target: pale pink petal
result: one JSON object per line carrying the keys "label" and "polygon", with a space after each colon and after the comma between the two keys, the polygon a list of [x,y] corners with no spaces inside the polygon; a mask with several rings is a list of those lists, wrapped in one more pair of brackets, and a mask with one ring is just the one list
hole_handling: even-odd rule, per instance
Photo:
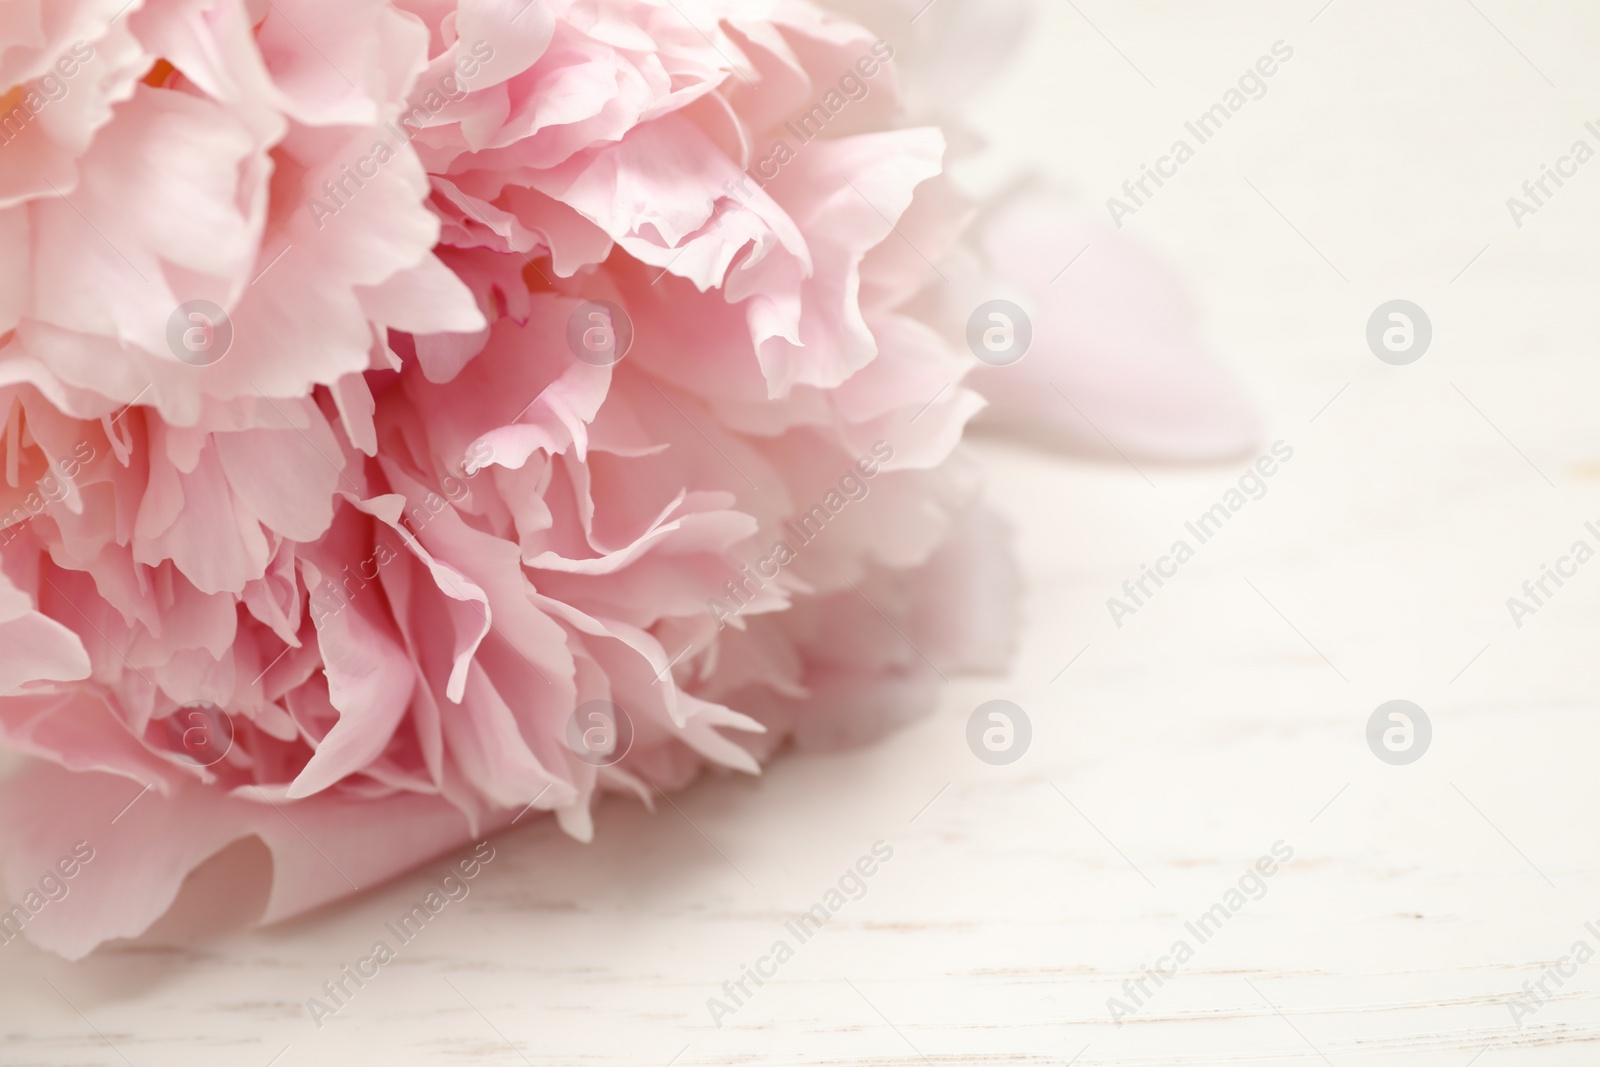
{"label": "pale pink petal", "polygon": [[1254,444],[1258,430],[1253,407],[1226,366],[1201,343],[1198,324],[1175,277],[1139,244],[1103,223],[1069,211],[1044,196],[1020,200],[995,218],[985,232],[985,248],[996,269],[1019,294],[1034,326],[1032,347],[1020,361],[1009,366],[980,368],[970,380],[993,404],[985,423],[1057,448],[1167,460],[1212,460],[1235,456]]}

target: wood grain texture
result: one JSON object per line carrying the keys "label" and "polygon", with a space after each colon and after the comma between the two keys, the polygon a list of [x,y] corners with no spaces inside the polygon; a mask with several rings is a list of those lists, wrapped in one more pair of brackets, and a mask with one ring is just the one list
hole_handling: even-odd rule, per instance
{"label": "wood grain texture", "polygon": [[[982,442],[996,505],[1012,517],[1029,582],[1025,647],[1009,678],[953,680],[929,719],[870,750],[782,760],[760,781],[714,776],[653,814],[619,798],[602,805],[595,844],[580,846],[543,821],[506,835],[467,899],[447,909],[320,1029],[305,1005],[443,873],[443,861],[349,903],[270,930],[115,946],[73,966],[17,944],[0,950],[0,1064],[162,1067],[461,1064],[585,1067],[747,1064],[1362,1065],[1368,1067],[1488,1067],[1600,1063],[1600,959],[1583,966],[1517,1027],[1506,1002],[1600,925],[1598,661],[1600,566],[1583,571],[1519,630],[1504,603],[1600,516],[1596,291],[1600,163],[1581,173],[1519,231],[1504,200],[1582,135],[1600,84],[1591,56],[1600,18],[1584,4],[1295,2],[1043,5],[1025,53],[978,106],[996,152],[969,169],[978,184],[1021,161],[1074,177],[1093,206],[1132,176],[1278,38],[1294,44],[1297,60],[1127,226],[1192,278],[1207,337],[1239,366],[1294,461],[1138,615],[1113,626],[1104,602],[1237,478],[1245,463],[1200,470],[1087,463]],[[851,902],[718,1027],[706,1003],[762,955],[879,839],[895,851]],[[1373,307],[1399,296],[1423,304],[1435,325],[1434,350],[1410,368],[1385,367],[1366,350],[1362,331]],[[969,712],[994,697],[1017,701],[1033,721],[1033,747],[1016,765],[993,768],[972,757],[963,738]],[[1371,710],[1397,696],[1425,707],[1435,730],[1428,755],[1405,768],[1377,761],[1363,739]],[[1294,856],[1203,945],[1187,929],[1280,840]],[[1195,955],[1119,1027],[1106,1004],[1182,938]]]}

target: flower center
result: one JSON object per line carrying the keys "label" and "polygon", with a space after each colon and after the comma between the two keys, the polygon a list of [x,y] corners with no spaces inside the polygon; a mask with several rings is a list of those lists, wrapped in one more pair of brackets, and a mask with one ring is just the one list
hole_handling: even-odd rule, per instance
{"label": "flower center", "polygon": [[176,72],[176,68],[170,63],[164,59],[159,59],[142,80],[144,84],[157,88],[163,88],[168,78]]}
{"label": "flower center", "polygon": [[24,95],[24,86],[18,85],[0,94],[0,119],[8,114],[20,104]]}

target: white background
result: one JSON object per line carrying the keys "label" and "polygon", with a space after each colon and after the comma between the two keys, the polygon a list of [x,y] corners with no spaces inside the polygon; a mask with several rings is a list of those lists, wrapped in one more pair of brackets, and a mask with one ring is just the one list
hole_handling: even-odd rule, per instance
{"label": "white background", "polygon": [[[595,845],[574,844],[545,821],[507,835],[467,901],[450,907],[335,1019],[317,1030],[303,1004],[443,874],[443,862],[349,904],[267,931],[180,943],[158,937],[71,965],[19,944],[0,949],[0,1062],[8,1064],[277,1065],[1068,1064],[1314,1063],[1446,1067],[1595,1063],[1600,1036],[1599,959],[1517,1029],[1505,1001],[1600,922],[1596,713],[1600,560],[1516,630],[1504,602],[1600,517],[1595,286],[1600,160],[1592,162],[1519,231],[1505,200],[1600,121],[1599,14],[1579,1],[1446,0],[1187,3],[1044,0],[1024,53],[975,108],[1005,167],[1034,163],[1098,206],[1281,38],[1296,56],[1126,227],[1168,257],[1192,286],[1207,341],[1234,363],[1294,459],[1139,615],[1113,628],[1104,602],[1232,483],[1245,463],[1198,470],[1072,461],[984,443],[995,503],[1015,520],[1029,584],[1027,637],[1011,678],[953,681],[932,718],[866,752],[782,760],[763,779],[711,778],[654,815],[623,799],[604,804]],[[705,1005],[879,838],[896,852],[869,887],[720,1030]],[[1127,1024],[1109,1022],[1111,998],[1279,839],[1296,857]],[[1433,319],[1433,349],[1412,367],[1384,366],[1365,347],[1367,315],[1394,297],[1417,301]],[[1031,751],[1008,768],[983,765],[965,747],[966,716],[993,697],[1021,703],[1035,726]],[[1366,717],[1396,696],[1424,706],[1435,728],[1431,750],[1410,767],[1385,766],[1365,746]]]}

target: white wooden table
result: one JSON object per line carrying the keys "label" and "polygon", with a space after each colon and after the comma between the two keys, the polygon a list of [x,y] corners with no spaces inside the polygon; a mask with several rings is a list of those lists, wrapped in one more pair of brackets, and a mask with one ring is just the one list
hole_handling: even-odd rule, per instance
{"label": "white wooden table", "polygon": [[[1002,153],[1072,176],[1092,203],[1109,196],[1280,38],[1296,59],[1127,226],[1191,277],[1210,340],[1242,369],[1294,461],[1141,612],[1114,628],[1104,602],[1236,479],[1244,464],[1200,470],[1080,463],[985,443],[996,503],[1016,520],[1029,583],[1026,646],[1009,679],[953,681],[931,718],[869,751],[783,760],[761,780],[709,779],[654,815],[618,798],[602,806],[597,843],[582,847],[542,822],[507,835],[467,901],[451,906],[320,1030],[304,1006],[443,873],[443,862],[353,902],[274,929],[207,939],[156,936],[71,965],[19,944],[0,950],[0,1063],[23,1065],[342,1065],[1058,1064],[1307,1064],[1484,1067],[1600,1063],[1600,959],[1586,964],[1517,1028],[1507,1000],[1600,927],[1600,717],[1600,564],[1584,569],[1519,630],[1504,603],[1600,516],[1599,307],[1600,161],[1588,165],[1518,231],[1504,202],[1600,117],[1593,53],[1600,16],[1578,0],[1519,5],[1503,0],[1228,2],[1050,0],[1026,53],[978,109]],[[1376,305],[1401,296],[1425,307],[1436,329],[1432,351],[1412,367],[1386,367],[1365,348],[1364,324]],[[1035,727],[1027,756],[1005,768],[977,761],[963,740],[969,712],[994,697],[1018,701]],[[1363,737],[1372,709],[1397,697],[1426,708],[1435,732],[1427,755],[1407,767],[1380,763]],[[785,928],[880,839],[894,850],[865,891],[803,945]],[[1280,840],[1294,856],[1203,945],[1186,930]],[[783,937],[798,949],[718,1028],[706,1004]],[[1118,1027],[1106,1003],[1183,938],[1195,954]]]}

